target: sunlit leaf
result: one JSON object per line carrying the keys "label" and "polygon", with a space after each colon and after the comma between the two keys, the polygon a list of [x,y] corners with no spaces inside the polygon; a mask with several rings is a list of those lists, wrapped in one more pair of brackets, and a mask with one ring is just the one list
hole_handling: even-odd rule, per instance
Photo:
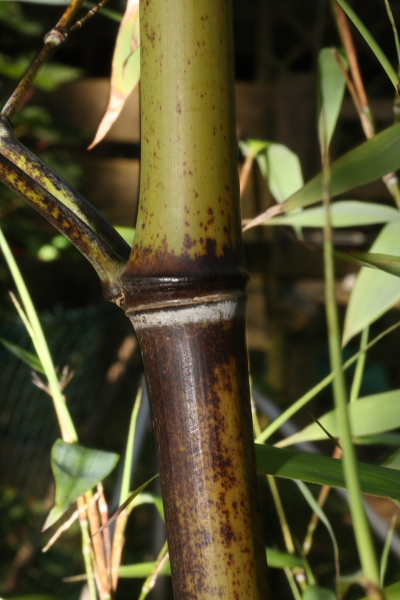
{"label": "sunlit leaf", "polygon": [[[155,562],[145,562],[136,564],[128,565],[121,565],[119,569],[119,577],[124,578],[144,578],[149,576],[153,571],[155,566]],[[171,575],[171,570],[169,560],[161,570],[159,574],[162,575]]]}
{"label": "sunlit leaf", "polygon": [[[332,163],[330,167],[330,193],[332,197],[381,178],[385,175],[394,171],[400,167],[400,123],[397,123],[374,137],[358,146]],[[276,215],[288,212],[295,209],[308,206],[321,200],[323,196],[322,173],[319,174],[302,187],[298,192],[294,194],[283,203],[277,206],[273,206],[246,225],[246,229],[259,225]]]}
{"label": "sunlit leaf", "polygon": [[135,234],[136,230],[135,228],[131,227],[116,226],[115,228],[118,232],[125,240],[131,247],[133,244]]}
{"label": "sunlit leaf", "polygon": [[[325,48],[320,51],[318,58],[319,74],[320,109],[318,123],[318,129],[320,142],[320,146],[324,148],[324,140],[328,148],[335,128],[343,99],[345,87],[345,79],[341,69],[335,56],[335,50],[331,48]],[[343,52],[339,56],[343,65],[347,66],[347,62]]]}
{"label": "sunlit leaf", "polygon": [[[339,228],[361,226],[400,220],[400,211],[393,207],[375,203],[356,201],[358,200],[346,200],[332,203],[330,209],[332,226]],[[269,220],[264,224],[271,226],[275,225],[286,226],[317,227],[324,227],[326,220],[326,211],[324,206],[318,206],[301,211],[277,216]]]}
{"label": "sunlit leaf", "polygon": [[51,464],[56,484],[55,505],[47,518],[43,530],[55,523],[76,500],[90,490],[101,481],[114,469],[119,457],[116,453],[102,451],[86,448],[74,443],[69,444],[59,438],[53,445],[51,456]]}
{"label": "sunlit leaf", "polygon": [[[343,340],[344,345],[355,335],[375,321],[400,300],[400,279],[380,270],[363,267],[358,275],[355,285],[351,293],[345,318]],[[386,225],[382,230],[369,251],[373,254],[400,255],[400,222],[396,221]]]}
{"label": "sunlit leaf", "polygon": [[89,148],[91,148],[101,141],[109,130],[112,125],[118,117],[124,105],[127,98],[138,83],[140,75],[140,49],[139,26],[139,0],[128,0],[124,16],[122,20],[116,42],[112,64],[112,72],[110,86],[110,95],[106,112],[100,124],[94,139]]}
{"label": "sunlit leaf", "polygon": [[12,353],[26,364],[32,369],[43,374],[45,373],[41,362],[38,357],[34,354],[24,349],[17,345],[2,338],[0,338],[0,342]]}
{"label": "sunlit leaf", "polygon": [[[258,472],[293,479],[297,479],[321,485],[327,485],[333,487],[346,488],[341,460],[321,455],[302,452],[293,449],[279,448],[267,445],[255,444],[256,459]],[[358,463],[358,470],[363,493],[396,499],[400,498],[400,472],[389,468],[362,463]]]}
{"label": "sunlit leaf", "polygon": [[[353,436],[365,436],[372,435],[392,430],[400,427],[400,389],[368,396],[348,405],[348,408]],[[339,436],[339,430],[337,422],[337,413],[335,409],[318,418],[318,423],[314,422],[307,427],[280,442],[279,446],[283,447],[305,441],[327,439],[326,433],[322,429],[319,424],[330,433],[330,435],[336,438]]]}
{"label": "sunlit leaf", "polygon": [[273,196],[278,203],[283,202],[303,186],[303,180],[300,162],[298,156],[285,146],[281,144],[270,143],[265,149],[259,151],[256,157],[262,173],[267,180],[270,191]]}

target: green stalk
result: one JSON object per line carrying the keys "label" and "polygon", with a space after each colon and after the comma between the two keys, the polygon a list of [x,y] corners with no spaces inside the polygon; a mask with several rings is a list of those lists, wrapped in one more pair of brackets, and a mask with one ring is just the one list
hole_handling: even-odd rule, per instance
{"label": "green stalk", "polygon": [[350,499],[349,503],[359,555],[366,580],[366,586],[371,599],[382,600],[383,596],[380,588],[379,571],[368,521],[363,503],[356,456],[353,444],[349,417],[347,407],[347,393],[343,369],[338,316],[335,294],[335,282],[331,223],[330,214],[329,175],[328,153],[326,146],[323,150],[323,180],[324,205],[326,209],[326,223],[324,229],[324,262],[326,309],[330,355],[332,370],[334,374],[333,384],[334,398],[343,452],[342,461],[346,485]]}
{"label": "green stalk", "polygon": [[77,434],[68,410],[65,403],[65,399],[60,389],[59,381],[54,366],[48,346],[37,314],[21,274],[7,242],[1,229],[0,230],[0,247],[10,270],[19,294],[30,326],[28,330],[37,354],[41,362],[44,369],[60,427],[63,434],[63,440],[71,442],[77,442]]}
{"label": "green stalk", "polygon": [[392,26],[395,42],[397,55],[398,65],[400,65],[400,45],[398,33],[397,28],[391,8],[389,2],[389,0],[384,0],[389,19]]}
{"label": "green stalk", "polygon": [[132,473],[132,468],[134,444],[136,424],[142,398],[142,388],[140,388],[137,394],[131,416],[130,424],[126,446],[125,455],[124,467],[121,488],[119,503],[121,505],[126,501],[130,493],[130,484]]}
{"label": "green stalk", "polygon": [[366,327],[362,332],[361,336],[360,347],[360,351],[362,351],[357,361],[356,367],[353,379],[350,396],[350,403],[355,402],[359,397],[361,387],[365,364],[366,358],[366,348],[368,343],[369,327]]}

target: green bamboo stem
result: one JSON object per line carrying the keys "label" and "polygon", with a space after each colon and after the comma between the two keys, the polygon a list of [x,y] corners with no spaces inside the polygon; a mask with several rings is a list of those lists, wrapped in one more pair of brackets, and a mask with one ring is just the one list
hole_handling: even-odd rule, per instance
{"label": "green bamboo stem", "polygon": [[[365,365],[366,357],[366,352],[364,351],[357,360],[356,367],[351,388],[350,397],[350,403],[355,402],[359,397]],[[365,350],[368,343],[369,327],[366,327],[362,332],[361,336],[360,347],[360,351],[361,351]]]}
{"label": "green bamboo stem", "polygon": [[342,461],[346,485],[350,500],[350,510],[353,522],[358,551],[366,582],[366,587],[370,596],[371,600],[382,600],[383,596],[380,587],[379,573],[370,528],[363,503],[356,456],[352,438],[350,422],[347,406],[347,393],[342,362],[339,321],[335,296],[335,281],[332,236],[332,227],[330,217],[329,169],[327,149],[323,144],[322,149],[323,177],[323,199],[326,210],[326,223],[324,229],[324,261],[326,312],[331,365],[334,376],[333,383],[334,399],[343,452]]}

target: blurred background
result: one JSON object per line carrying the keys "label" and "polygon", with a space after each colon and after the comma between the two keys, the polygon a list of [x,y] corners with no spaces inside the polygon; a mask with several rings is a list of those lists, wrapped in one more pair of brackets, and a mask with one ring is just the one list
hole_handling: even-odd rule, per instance
{"label": "blurred background", "polygon": [[[97,276],[80,254],[29,206],[3,186],[0,190],[0,221],[42,319],[55,362],[61,370],[67,364],[74,375],[65,392],[82,444],[123,454],[131,410],[142,374],[140,355],[131,325],[118,308],[103,301]],[[18,138],[83,193],[115,226],[134,227],[137,208],[140,154],[139,89],[134,90],[121,115],[102,143],[88,151],[107,104],[112,55],[119,22],[100,13],[58,51],[14,122]],[[60,584],[63,578],[83,572],[78,529],[73,526],[45,555],[40,551],[48,537],[40,532],[54,495],[49,453],[59,431],[49,396],[33,385],[30,369],[0,345],[0,593],[6,598],[36,593],[68,599],[80,597],[82,582]],[[318,51],[323,47],[340,45],[328,0],[234,0],[237,129],[239,140],[258,139],[283,143],[299,156],[305,181],[321,170],[316,124]],[[330,372],[326,333],[322,254],[308,249],[307,240],[316,247],[322,243],[321,230],[304,230],[304,244],[298,244],[290,230],[260,227],[245,233],[246,256],[251,277],[249,285],[248,336],[252,379],[264,425]],[[62,6],[0,2],[0,97],[3,104],[40,48],[45,33],[57,22]],[[378,130],[393,122],[393,87],[360,36],[354,32],[360,65]],[[153,560],[163,542],[162,524],[152,507],[136,510],[131,517],[123,562]],[[397,353],[400,333],[393,333],[384,346],[369,351],[362,395],[400,387]],[[4,261],[0,259],[0,337],[31,350],[30,341],[7,294],[14,287]],[[351,4],[395,64],[395,47],[383,3],[358,0]],[[363,141],[364,135],[350,96],[346,94],[332,146],[333,159]],[[242,196],[243,218],[253,217],[274,203],[266,182],[255,163]],[[357,564],[345,502],[332,494],[328,504],[338,538],[346,541],[341,555],[344,571],[352,572]],[[144,411],[132,489],[157,471],[149,417]],[[291,482],[281,483],[291,526],[303,538],[310,512]],[[354,229],[335,230],[334,241],[339,249],[367,249],[380,231],[379,225]],[[318,554],[317,575],[328,586],[333,578],[332,556],[326,533],[319,527],[309,562]],[[337,298],[344,311],[356,270],[351,264],[336,262]],[[383,183],[378,182],[354,191],[353,198],[393,203]],[[333,406],[329,387],[308,406],[317,415]],[[272,570],[272,580],[282,600],[292,597],[281,571]],[[117,508],[118,471],[105,484],[111,508]],[[118,598],[140,593],[141,581],[121,581]],[[162,577],[151,597],[170,598],[169,580]],[[374,451],[359,456],[373,462],[383,462],[387,449],[374,446]],[[398,306],[383,317],[377,331],[398,320]],[[374,506],[383,520],[389,519],[393,509],[382,500]],[[278,529],[265,531],[268,546],[282,538]],[[260,481],[266,513],[272,503],[264,482]],[[112,0],[107,8],[122,14],[125,3]],[[345,347],[345,358],[359,349],[358,339]],[[311,420],[306,411],[293,424],[300,428]],[[392,0],[392,11],[400,24],[400,1]],[[395,573],[398,566],[393,558],[388,570]],[[358,598],[356,589],[346,597]]]}

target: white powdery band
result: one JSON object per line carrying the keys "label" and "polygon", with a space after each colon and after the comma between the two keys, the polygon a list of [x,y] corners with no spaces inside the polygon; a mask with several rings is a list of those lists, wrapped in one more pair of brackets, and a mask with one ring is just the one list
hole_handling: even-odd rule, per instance
{"label": "white powdery band", "polygon": [[227,321],[243,314],[243,302],[236,298],[226,300],[219,302],[208,302],[182,307],[175,307],[172,309],[162,308],[141,313],[131,313],[129,316],[136,330],[146,328],[175,326],[183,326],[189,323],[194,324],[202,323],[207,324],[222,321]]}

